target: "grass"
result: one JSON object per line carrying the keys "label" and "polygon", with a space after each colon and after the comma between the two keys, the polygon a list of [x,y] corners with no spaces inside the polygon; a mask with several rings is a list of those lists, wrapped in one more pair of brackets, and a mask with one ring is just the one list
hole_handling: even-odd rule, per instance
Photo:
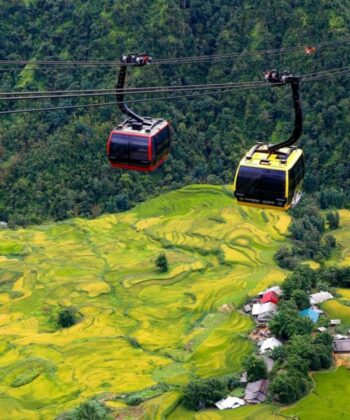
{"label": "grass", "polygon": [[[9,418],[52,418],[92,397],[108,393],[115,396],[141,391],[163,383],[173,386],[184,385],[192,376],[211,377],[238,371],[243,356],[252,346],[246,336],[252,325],[250,320],[234,309],[230,314],[218,311],[223,304],[239,305],[246,296],[284,279],[286,273],[274,265],[273,255],[284,240],[289,221],[289,216],[278,212],[239,208],[222,187],[195,185],[150,200],[125,213],[103,216],[95,220],[74,219],[65,222],[0,233],[0,413],[8,413]],[[142,403],[142,417],[159,418],[173,410],[179,397],[179,391],[170,391]],[[50,315],[58,305],[76,306],[83,319],[70,329],[54,330]],[[167,254],[170,269],[166,274],[155,269],[154,260],[163,250]],[[265,407],[241,409],[249,415],[263,415]],[[127,409],[118,399],[110,404],[116,412]],[[135,411],[132,415],[136,418],[141,413]]]}

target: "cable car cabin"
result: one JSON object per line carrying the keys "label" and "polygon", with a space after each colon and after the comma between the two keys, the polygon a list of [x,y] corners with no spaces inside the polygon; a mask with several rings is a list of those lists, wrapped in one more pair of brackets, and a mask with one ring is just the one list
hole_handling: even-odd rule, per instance
{"label": "cable car cabin", "polygon": [[301,188],[304,175],[304,158],[302,150],[295,147],[286,147],[268,154],[267,150],[267,146],[258,145],[253,147],[241,161],[235,176],[234,189],[234,194],[240,205],[262,208],[268,208],[282,210],[287,210],[291,207],[295,206],[301,197]]}
{"label": "cable car cabin", "polygon": [[109,137],[107,145],[107,156],[112,167],[117,168],[149,172],[154,170],[162,164],[168,157],[170,145],[170,132],[169,123],[164,120],[153,120],[149,118],[144,118],[144,122],[140,123],[135,121],[127,120],[112,131]]}

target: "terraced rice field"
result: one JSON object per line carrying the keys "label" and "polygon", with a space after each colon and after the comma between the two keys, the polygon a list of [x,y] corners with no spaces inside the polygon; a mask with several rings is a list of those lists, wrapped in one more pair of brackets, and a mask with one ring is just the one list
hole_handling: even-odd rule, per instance
{"label": "terraced rice field", "polygon": [[335,237],[340,249],[336,255],[329,262],[329,264],[334,264],[334,263],[345,266],[349,266],[350,264],[350,211],[346,210],[339,210],[340,220],[340,225],[338,229],[332,231],[332,235]]}
{"label": "terraced rice field", "polygon": [[349,418],[350,408],[350,401],[349,397],[350,389],[350,371],[341,365],[336,371],[319,373],[314,375],[316,387],[308,396],[301,400],[291,408],[281,411],[281,414],[302,420],[307,420],[311,419],[320,420],[339,420]]}
{"label": "terraced rice field", "polygon": [[[210,186],[191,186],[146,202],[123,214],[107,215],[92,221],[75,219],[62,223],[39,226],[23,230],[0,232],[0,411],[10,419],[50,419],[94,396],[117,395],[145,390],[160,383],[185,384],[194,374],[205,378],[238,371],[243,355],[250,351],[251,345],[246,336],[252,325],[250,319],[234,309],[249,294],[253,294],[269,285],[283,280],[285,273],[274,265],[273,254],[285,239],[290,217],[278,212],[238,208],[225,188]],[[157,418],[174,407],[179,395],[176,390],[155,397],[143,404],[142,415]],[[75,305],[83,317],[79,323],[69,329],[56,329],[52,316],[59,305]],[[154,261],[160,251],[165,251],[169,261],[169,272],[161,273],[155,269]],[[124,404],[113,400],[108,403],[116,412],[124,410]],[[225,304],[233,305],[232,311],[222,310]]]}
{"label": "terraced rice field", "polygon": [[327,313],[330,319],[341,319],[343,325],[344,324],[350,326],[350,306],[345,305],[338,300],[331,300],[326,302],[322,305],[322,309],[324,309]]}

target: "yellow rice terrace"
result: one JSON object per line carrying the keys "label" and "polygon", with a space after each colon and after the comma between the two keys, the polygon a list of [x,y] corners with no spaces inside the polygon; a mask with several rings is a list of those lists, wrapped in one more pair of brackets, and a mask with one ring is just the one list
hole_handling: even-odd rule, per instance
{"label": "yellow rice terrace", "polygon": [[[276,267],[272,257],[283,241],[290,221],[289,216],[272,211],[260,211],[238,208],[232,198],[232,193],[224,188],[211,186],[191,186],[146,202],[126,213],[104,216],[92,221],[80,219],[14,231],[5,230],[0,233],[0,274],[1,278],[0,311],[0,365],[1,381],[0,413],[8,413],[8,418],[52,418],[93,397],[112,400],[106,403],[118,411],[124,405],[114,400],[116,396],[139,391],[149,397],[154,397],[147,406],[152,413],[176,403],[180,395],[175,390],[164,394],[164,387],[186,384],[193,375],[205,378],[239,371],[241,361],[252,345],[247,336],[253,322],[235,309],[247,295],[256,293],[268,286],[284,279],[286,272]],[[75,307],[77,323],[69,328],[60,328],[55,321],[61,308]],[[168,271],[163,272],[155,266],[156,257],[164,251],[168,261]]]}

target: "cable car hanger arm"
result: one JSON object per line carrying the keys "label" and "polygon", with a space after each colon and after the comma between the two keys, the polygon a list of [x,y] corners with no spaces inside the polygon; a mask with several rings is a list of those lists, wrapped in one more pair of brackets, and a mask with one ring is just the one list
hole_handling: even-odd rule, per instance
{"label": "cable car hanger arm", "polygon": [[273,84],[277,86],[283,86],[287,84],[287,83],[291,84],[293,100],[295,116],[294,129],[289,139],[285,141],[268,147],[268,152],[272,153],[282,148],[289,147],[296,143],[300,137],[302,132],[303,119],[302,112],[300,94],[300,90],[299,88],[301,77],[296,77],[289,73],[283,73],[280,77],[277,71],[270,71],[265,73],[265,78],[268,82]]}
{"label": "cable car hanger arm", "polygon": [[120,58],[121,64],[119,72],[118,79],[116,87],[117,91],[116,98],[120,111],[140,123],[145,123],[144,118],[140,116],[130,109],[124,100],[124,91],[126,76],[127,69],[128,65],[132,64],[138,66],[143,66],[151,62],[153,59],[146,54],[130,54],[124,55]]}

